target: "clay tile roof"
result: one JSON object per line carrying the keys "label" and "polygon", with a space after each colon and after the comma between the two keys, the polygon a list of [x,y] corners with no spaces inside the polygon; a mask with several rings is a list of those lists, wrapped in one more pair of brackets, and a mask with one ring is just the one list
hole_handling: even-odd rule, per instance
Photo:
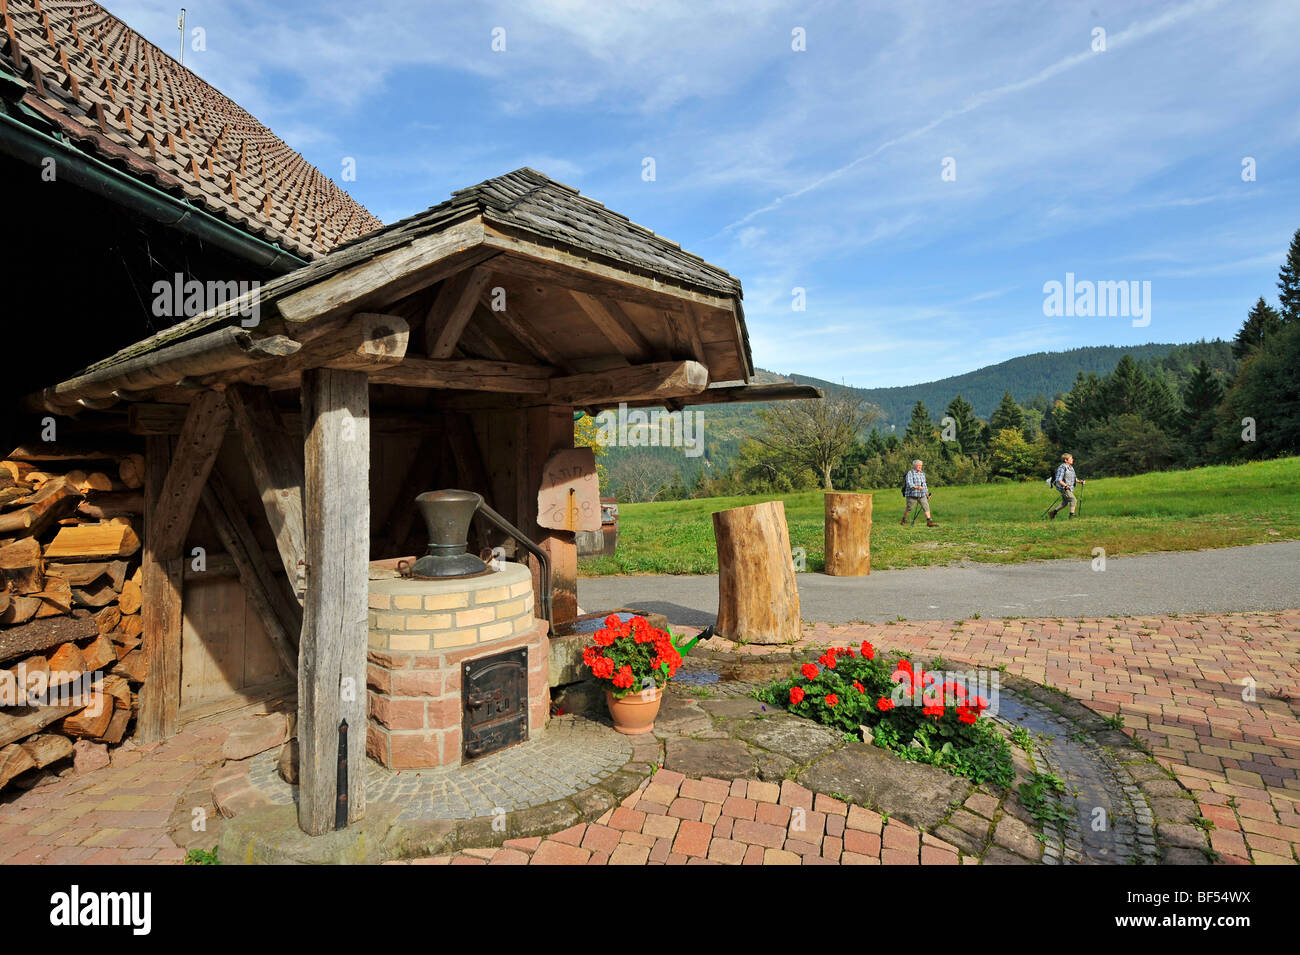
{"label": "clay tile roof", "polygon": [[195,202],[236,227],[310,260],[382,227],[382,223],[241,107],[168,56],[97,4],[62,0],[0,0],[0,65],[29,84],[21,103],[49,120],[83,149],[178,197]]}

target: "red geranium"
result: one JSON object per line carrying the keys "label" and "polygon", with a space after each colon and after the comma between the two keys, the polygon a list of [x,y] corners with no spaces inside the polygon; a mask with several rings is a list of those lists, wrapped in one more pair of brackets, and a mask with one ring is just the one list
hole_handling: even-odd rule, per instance
{"label": "red geranium", "polygon": [[834,669],[836,665],[836,658],[833,653],[827,653],[818,658],[818,662],[829,669]]}
{"label": "red geranium", "polygon": [[632,670],[630,666],[625,664],[613,675],[612,681],[614,686],[618,688],[627,688],[632,686],[634,682],[634,678]]}
{"label": "red geranium", "polygon": [[614,662],[610,659],[606,657],[601,657],[593,661],[590,665],[594,676],[601,679],[608,679],[614,674]]}
{"label": "red geranium", "polygon": [[611,646],[616,638],[615,632],[607,628],[602,628],[597,630],[593,636],[594,642],[602,647],[606,647]]}
{"label": "red geranium", "polygon": [[796,686],[791,688],[789,698],[791,705],[796,705],[802,702],[805,696],[805,691],[801,688]]}
{"label": "red geranium", "polygon": [[882,697],[877,700],[876,705],[877,709],[883,712],[891,710],[896,706],[891,699],[886,697]]}
{"label": "red geranium", "polygon": [[977,722],[978,717],[976,713],[967,707],[958,707],[957,712],[958,719],[961,723],[968,724],[973,724]]}
{"label": "red geranium", "polygon": [[874,659],[875,653],[873,645],[866,641],[863,641],[861,645],[860,652],[865,659]]}
{"label": "red geranium", "polygon": [[837,695],[832,693],[833,694],[829,694],[825,697],[825,701],[829,706],[834,707],[839,701]]}
{"label": "red geranium", "polygon": [[913,673],[913,667],[909,660],[904,659],[897,662],[896,670],[909,673]]}
{"label": "red geranium", "polygon": [[944,712],[944,707],[941,705],[933,704],[931,705],[927,705],[922,708],[922,715],[938,717],[942,716]]}
{"label": "red geranium", "polygon": [[801,668],[801,672],[804,677],[809,680],[813,680],[818,676],[819,670],[813,663],[805,663]]}
{"label": "red geranium", "polygon": [[853,686],[859,693],[865,694],[866,688],[862,685],[860,681],[854,681]]}

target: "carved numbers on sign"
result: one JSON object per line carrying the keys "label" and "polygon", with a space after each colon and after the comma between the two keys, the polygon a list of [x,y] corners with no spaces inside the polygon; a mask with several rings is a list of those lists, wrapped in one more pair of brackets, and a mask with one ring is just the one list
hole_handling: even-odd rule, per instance
{"label": "carved numbers on sign", "polygon": [[558,451],[550,457],[544,466],[542,484],[538,496],[538,525],[546,528],[571,531],[599,531],[601,526],[601,512],[594,454],[590,448],[575,448]]}

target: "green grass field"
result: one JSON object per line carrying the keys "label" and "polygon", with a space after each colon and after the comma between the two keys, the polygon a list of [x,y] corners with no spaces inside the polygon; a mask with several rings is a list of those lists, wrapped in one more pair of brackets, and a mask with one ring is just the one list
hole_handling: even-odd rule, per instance
{"label": "green grass field", "polygon": [[[939,527],[927,528],[923,518],[914,525],[900,526],[903,499],[897,487],[873,492],[872,568],[881,569],[948,564],[963,561],[1006,563],[1040,559],[1092,557],[1093,548],[1103,547],[1108,557],[1146,552],[1203,549],[1300,538],[1300,456],[1270,461],[1089,481],[1081,490],[1081,516],[1072,521],[1063,513],[1053,522],[1040,517],[1056,495],[1042,482],[933,488],[932,510]],[[711,515],[714,511],[756,503],[771,497],[731,497],[620,506],[619,552],[613,557],[582,558],[580,576],[644,573],[688,574],[717,572]],[[824,505],[821,491],[777,496],[784,502],[793,547],[804,547],[810,572],[824,569]]]}

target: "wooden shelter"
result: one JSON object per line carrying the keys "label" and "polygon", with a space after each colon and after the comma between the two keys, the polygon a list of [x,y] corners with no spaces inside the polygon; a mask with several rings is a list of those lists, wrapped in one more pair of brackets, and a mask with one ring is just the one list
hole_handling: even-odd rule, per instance
{"label": "wooden shelter", "polygon": [[[235,301],[186,320],[27,397],[30,410],[80,419],[68,433],[92,429],[101,443],[115,432],[143,437],[146,466],[143,531],[143,647],[149,674],[140,698],[139,733],[145,740],[171,736],[187,715],[212,712],[211,700],[186,700],[186,668],[213,633],[261,628],[274,655],[261,650],[266,687],[296,676],[301,749],[329,744],[341,718],[364,722],[364,693],[341,693],[340,686],[365,686],[368,561],[420,552],[424,531],[416,527],[413,499],[421,491],[450,485],[476,491],[551,557],[556,627],[576,614],[576,555],[573,533],[539,527],[536,503],[544,466],[553,453],[573,447],[574,410],[629,405],[681,407],[692,404],[816,397],[810,387],[748,385],[753,370],[737,279],[535,170],[523,169],[455,193],[451,200],[343,246]],[[201,537],[234,568],[241,593],[204,594],[207,581],[185,578],[195,543]],[[265,696],[234,685],[235,702],[256,702]],[[364,758],[362,734],[354,733],[355,766]],[[303,793],[309,800],[313,785],[304,766]]]}

